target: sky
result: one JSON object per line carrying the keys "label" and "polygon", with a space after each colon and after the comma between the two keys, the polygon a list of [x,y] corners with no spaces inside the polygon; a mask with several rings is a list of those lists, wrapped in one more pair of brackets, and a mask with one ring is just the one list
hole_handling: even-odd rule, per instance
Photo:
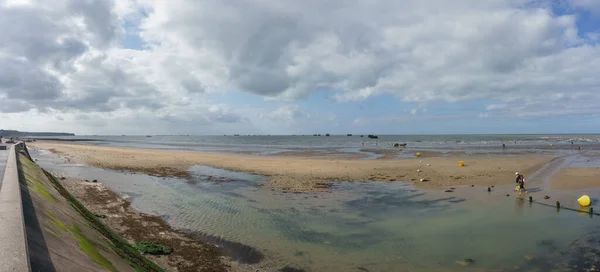
{"label": "sky", "polygon": [[51,0],[0,0],[0,124],[0,128],[27,131],[64,131],[79,134],[197,134],[202,135],[237,134],[274,134],[353,133],[370,134],[567,133],[600,133],[600,0],[327,0]]}

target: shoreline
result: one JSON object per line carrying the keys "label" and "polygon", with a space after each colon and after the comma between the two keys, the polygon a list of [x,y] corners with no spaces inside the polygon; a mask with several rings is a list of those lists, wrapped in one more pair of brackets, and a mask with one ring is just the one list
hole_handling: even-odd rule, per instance
{"label": "shoreline", "polygon": [[162,218],[158,216],[143,213],[130,206],[131,202],[109,188],[101,182],[87,182],[83,180],[71,177],[66,177],[59,182],[89,210],[96,214],[108,227],[133,244],[144,241],[157,242],[169,246],[173,251],[168,255],[143,255],[168,271],[179,271],[183,272],[204,271],[222,272],[227,271],[240,272],[255,269],[254,265],[259,263],[265,257],[258,250],[246,245],[201,233],[194,233],[183,230],[175,229]]}
{"label": "shoreline", "polygon": [[[187,169],[195,165],[204,165],[227,170],[262,175],[269,178],[266,187],[289,192],[327,192],[332,182],[345,181],[382,181],[389,182],[400,181],[413,182],[416,187],[428,189],[442,189],[446,187],[463,185],[474,186],[496,186],[514,183],[514,172],[520,172],[528,176],[553,159],[555,156],[531,155],[515,156],[497,156],[475,155],[460,157],[456,155],[441,157],[425,152],[422,158],[364,160],[336,159],[320,160],[301,157],[248,157],[184,151],[160,150],[46,142],[29,143],[32,148],[47,150],[61,156],[96,167],[123,171],[142,172],[153,176],[187,178],[191,177]],[[464,168],[458,165],[459,160],[465,162]]]}

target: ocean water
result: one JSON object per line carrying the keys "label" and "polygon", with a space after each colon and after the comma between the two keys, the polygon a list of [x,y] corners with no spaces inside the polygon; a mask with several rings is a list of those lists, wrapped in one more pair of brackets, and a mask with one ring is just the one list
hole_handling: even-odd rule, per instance
{"label": "ocean water", "polygon": [[[530,203],[525,195],[519,196],[511,192],[512,186],[496,187],[490,192],[480,187],[459,188],[454,192],[418,190],[408,183],[350,182],[335,183],[330,193],[292,194],[275,191],[260,186],[267,180],[263,177],[200,166],[189,168],[192,176],[189,180],[151,177],[146,175],[100,169],[79,164],[66,164],[58,157],[43,151],[32,151],[32,155],[42,167],[56,173],[87,179],[96,179],[129,199],[137,210],[163,217],[172,226],[192,233],[203,239],[219,244],[228,255],[241,262],[269,271],[276,271],[285,266],[312,271],[549,271],[584,271],[599,262],[600,236],[599,216],[589,216],[586,209],[577,210],[557,209],[553,206],[554,201],[560,201],[564,207],[575,207],[580,191],[555,191],[545,188],[545,180],[549,170],[560,165],[551,165],[541,173],[530,177],[530,190],[537,203]],[[576,163],[580,161],[578,155],[572,155],[563,162]],[[594,190],[587,192],[597,203],[600,193]],[[474,263],[464,267],[464,259],[472,259]],[[545,194],[553,196],[549,201],[542,198]]]}
{"label": "ocean water", "polygon": [[[348,136],[344,135],[320,136],[305,135],[297,136],[167,136],[82,136],[60,137],[67,140],[80,139],[92,140],[88,144],[145,148],[215,152],[227,151],[232,152],[256,152],[260,154],[276,154],[280,152],[293,151],[345,152],[359,153],[361,148],[378,149],[390,148],[394,143],[407,144],[406,150],[429,150],[446,151],[461,150],[475,153],[480,152],[505,152],[513,150],[524,151],[571,151],[580,146],[586,149],[600,149],[600,135],[594,134],[587,135],[379,135],[377,139],[369,139],[365,134],[363,138],[358,135]],[[507,145],[507,149],[502,149],[502,143]]]}

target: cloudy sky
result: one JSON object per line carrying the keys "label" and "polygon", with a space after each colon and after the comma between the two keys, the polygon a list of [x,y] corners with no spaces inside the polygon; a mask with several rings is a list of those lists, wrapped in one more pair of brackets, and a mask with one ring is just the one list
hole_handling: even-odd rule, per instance
{"label": "cloudy sky", "polygon": [[0,128],[33,131],[67,131],[79,134],[210,134],[389,133],[600,133],[600,0],[327,0],[28,0],[0,0]]}

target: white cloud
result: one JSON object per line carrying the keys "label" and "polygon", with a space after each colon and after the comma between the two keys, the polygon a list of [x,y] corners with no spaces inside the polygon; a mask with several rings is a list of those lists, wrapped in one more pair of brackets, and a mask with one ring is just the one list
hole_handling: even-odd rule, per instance
{"label": "white cloud", "polygon": [[[600,47],[589,41],[597,41],[598,33],[583,33],[576,25],[576,14],[558,15],[552,12],[551,1],[523,0],[433,0],[415,1],[353,0],[349,1],[199,0],[104,0],[0,1],[0,25],[10,25],[0,38],[0,97],[6,102],[0,108],[3,113],[34,112],[58,115],[65,120],[84,125],[85,120],[74,118],[86,114],[102,120],[160,120],[173,125],[190,124],[224,126],[234,123],[252,124],[262,114],[273,122],[272,126],[320,118],[317,112],[310,113],[295,105],[285,105],[269,113],[262,112],[242,117],[243,109],[230,109],[226,104],[210,101],[213,94],[235,91],[249,92],[268,98],[264,103],[270,105],[306,98],[315,91],[324,90],[338,102],[359,101],[388,93],[402,101],[423,104],[482,100],[495,102],[485,108],[496,115],[538,116],[600,113],[600,76]],[[120,44],[124,35],[139,33],[141,40],[146,43],[145,51],[122,48]],[[565,3],[575,11],[582,9],[596,11],[600,6],[597,0],[569,0]],[[424,106],[408,110],[413,115],[426,112]],[[340,122],[340,118],[325,115],[321,119]],[[105,129],[110,129],[115,123],[98,121],[96,125],[106,124]],[[360,118],[355,123],[366,122]]]}

